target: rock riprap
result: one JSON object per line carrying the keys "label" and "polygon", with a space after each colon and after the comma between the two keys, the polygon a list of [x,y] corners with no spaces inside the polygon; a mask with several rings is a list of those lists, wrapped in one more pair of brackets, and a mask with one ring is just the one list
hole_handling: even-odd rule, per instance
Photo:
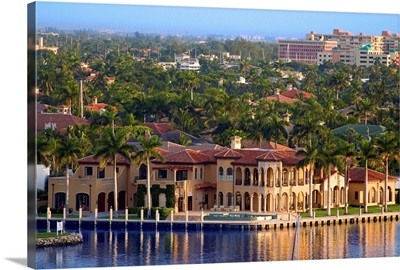
{"label": "rock riprap", "polygon": [[73,245],[78,244],[83,242],[83,238],[81,234],[77,233],[74,233],[69,235],[63,236],[59,236],[44,238],[40,238],[36,239],[36,248],[46,247],[53,246],[58,246]]}

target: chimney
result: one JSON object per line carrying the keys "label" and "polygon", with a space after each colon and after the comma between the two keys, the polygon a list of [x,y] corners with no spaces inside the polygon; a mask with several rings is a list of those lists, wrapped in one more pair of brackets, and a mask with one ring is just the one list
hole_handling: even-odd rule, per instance
{"label": "chimney", "polygon": [[97,96],[94,96],[93,99],[93,104],[97,104]]}
{"label": "chimney", "polygon": [[279,88],[275,88],[274,93],[275,95],[279,95],[280,93],[280,89]]}
{"label": "chimney", "polygon": [[242,138],[238,136],[232,136],[231,139],[231,149],[241,149],[241,140]]}
{"label": "chimney", "polygon": [[294,86],[290,83],[288,83],[287,86],[287,91],[288,91],[292,90],[292,86]]}

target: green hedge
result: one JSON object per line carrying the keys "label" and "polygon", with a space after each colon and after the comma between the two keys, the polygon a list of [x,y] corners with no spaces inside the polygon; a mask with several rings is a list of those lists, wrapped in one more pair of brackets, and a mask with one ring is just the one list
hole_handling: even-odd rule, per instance
{"label": "green hedge", "polygon": [[[156,211],[157,210],[159,210],[160,220],[165,220],[171,213],[174,209],[173,208],[161,207],[152,207],[151,211],[152,217],[155,217]],[[140,219],[140,210],[143,209],[144,215],[145,218],[147,213],[148,208],[146,207],[128,207],[128,214],[137,214],[137,215]]]}
{"label": "green hedge", "polygon": [[[152,198],[152,206],[157,207],[159,206],[159,194],[164,193],[166,197],[166,207],[169,208],[173,208],[175,205],[175,197],[174,195],[175,189],[174,185],[167,185],[166,188],[160,188],[160,185],[153,185],[150,190],[150,191]],[[147,193],[146,185],[142,184],[139,184],[137,190],[136,196],[137,200],[136,205],[138,207],[144,207]]]}

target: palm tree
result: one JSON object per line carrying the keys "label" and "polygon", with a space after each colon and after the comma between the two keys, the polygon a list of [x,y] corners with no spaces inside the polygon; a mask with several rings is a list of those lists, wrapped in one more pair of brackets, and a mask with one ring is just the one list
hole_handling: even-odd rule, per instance
{"label": "palm tree", "polygon": [[67,216],[69,213],[69,181],[70,175],[69,171],[70,169],[70,165],[73,166],[73,164],[79,157],[79,156],[82,152],[82,147],[81,147],[79,139],[73,136],[70,136],[70,134],[67,134],[61,141],[59,145],[59,147],[57,151],[61,161],[65,162],[66,184],[66,196],[65,207],[67,211],[66,212]]}
{"label": "palm tree", "polygon": [[114,130],[113,126],[104,130],[101,138],[98,143],[98,147],[95,152],[94,157],[96,159],[100,157],[100,169],[104,169],[105,167],[110,161],[113,166],[114,193],[114,206],[115,210],[114,215],[118,216],[117,212],[118,210],[118,194],[117,171],[117,156],[120,156],[125,159],[129,162],[131,161],[131,154],[135,149],[134,145],[129,145],[126,140],[127,136],[127,131],[123,128],[118,128]]}
{"label": "palm tree", "polygon": [[376,138],[376,143],[378,151],[384,160],[385,166],[385,185],[383,197],[384,205],[384,211],[387,212],[387,198],[386,200],[387,195],[388,185],[389,165],[389,161],[392,159],[399,161],[400,157],[399,148],[399,135],[392,131],[389,131],[380,136]]}
{"label": "palm tree", "polygon": [[296,153],[296,156],[305,157],[298,163],[298,167],[304,168],[305,167],[309,166],[309,175],[308,173],[309,181],[309,194],[308,198],[309,210],[309,216],[311,217],[313,213],[312,208],[312,194],[313,178],[313,174],[316,162],[323,163],[323,157],[320,153],[320,148],[317,141],[313,139],[309,142],[308,142],[304,145],[304,149],[300,150]]}
{"label": "palm tree", "polygon": [[352,143],[345,140],[339,137],[338,136],[337,145],[337,156],[341,161],[343,163],[342,168],[344,164],[345,172],[345,190],[344,194],[345,198],[344,197],[345,209],[345,214],[348,214],[348,181],[350,177],[350,168],[352,164],[356,164],[356,155],[357,153],[355,149],[355,143]]}
{"label": "palm tree", "polygon": [[278,139],[279,139],[279,135],[283,135],[286,139],[288,135],[286,130],[285,127],[289,125],[289,123],[283,119],[279,118],[279,116],[275,113],[268,117],[267,122],[267,130],[269,130],[268,134],[274,134],[274,137],[275,149],[277,149]]}
{"label": "palm tree", "polygon": [[332,166],[336,167],[340,165],[340,161],[339,157],[338,152],[337,140],[335,140],[331,132],[328,132],[326,137],[324,138],[322,147],[321,152],[324,158],[324,164],[325,170],[327,173],[328,180],[327,185],[328,194],[327,195],[327,216],[331,216],[331,170]]}
{"label": "palm tree", "polygon": [[138,167],[144,161],[147,167],[147,192],[148,208],[147,217],[150,218],[151,216],[151,210],[152,204],[150,188],[151,188],[150,183],[151,178],[150,167],[150,159],[155,157],[163,162],[165,161],[165,157],[161,153],[157,151],[157,147],[159,147],[162,145],[162,141],[159,137],[150,135],[150,132],[146,132],[144,137],[143,134],[137,138],[140,143],[141,148],[136,153],[134,159]]}
{"label": "palm tree", "polygon": [[371,140],[364,139],[361,143],[360,146],[360,155],[361,159],[365,162],[365,174],[364,195],[364,212],[368,214],[368,165],[372,165],[370,166],[376,165],[381,163],[381,161],[378,156],[377,149]]}
{"label": "palm tree", "polygon": [[194,72],[185,70],[185,71],[182,72],[179,77],[181,79],[181,83],[183,87],[190,91],[191,97],[191,101],[193,101],[193,91],[194,89],[199,87],[200,85],[200,81]]}

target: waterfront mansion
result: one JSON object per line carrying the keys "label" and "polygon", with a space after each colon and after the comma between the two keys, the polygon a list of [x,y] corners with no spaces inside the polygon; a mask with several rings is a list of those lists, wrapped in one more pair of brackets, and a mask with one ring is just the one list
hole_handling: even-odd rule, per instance
{"label": "waterfront mansion", "polygon": [[[158,150],[165,158],[164,163],[154,158],[151,163],[151,184],[152,206],[164,206],[174,208],[175,212],[198,210],[271,212],[307,211],[308,203],[310,167],[302,168],[298,166],[301,159],[296,150],[279,144],[275,147],[273,143],[265,142],[260,146],[235,136],[231,138],[231,147],[224,147],[210,143],[185,146],[166,141]],[[74,211],[78,211],[81,206],[84,211],[94,212],[96,207],[99,212],[108,211],[114,204],[113,166],[110,164],[100,171],[99,161],[90,156],[78,160],[79,165],[76,171],[69,176],[69,207]],[[128,207],[147,206],[146,194],[147,176],[145,164],[138,165],[118,156],[117,169],[118,211]],[[348,200],[350,205],[363,206],[365,179],[365,168],[351,168],[348,189]],[[313,176],[312,192],[313,208],[327,208],[328,178],[323,170],[315,170]],[[66,202],[66,176],[61,177],[48,177],[48,203],[50,208],[61,208]],[[384,174],[369,169],[368,178],[368,206],[383,204]],[[330,178],[331,207],[344,206],[346,185],[345,176],[333,167]],[[394,190],[397,178],[389,176],[387,199],[389,204],[395,204]]]}

